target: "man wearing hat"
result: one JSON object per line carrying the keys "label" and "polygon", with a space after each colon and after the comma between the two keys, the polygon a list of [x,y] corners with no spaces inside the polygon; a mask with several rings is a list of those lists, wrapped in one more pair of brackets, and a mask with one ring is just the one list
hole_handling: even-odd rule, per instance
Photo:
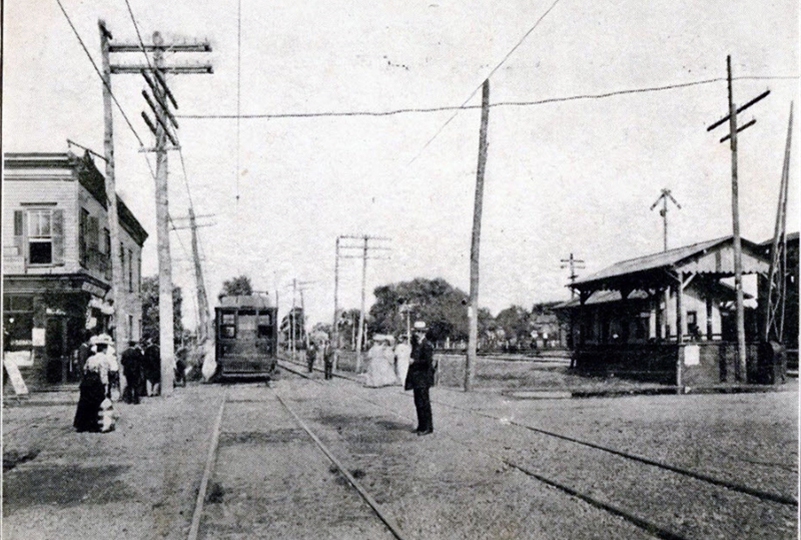
{"label": "man wearing hat", "polygon": [[419,435],[427,435],[433,433],[433,420],[429,393],[429,389],[434,383],[433,347],[427,338],[427,327],[425,321],[418,321],[414,323],[412,344],[411,361],[405,383],[405,390],[413,390],[414,399],[418,420],[418,425],[415,431]]}

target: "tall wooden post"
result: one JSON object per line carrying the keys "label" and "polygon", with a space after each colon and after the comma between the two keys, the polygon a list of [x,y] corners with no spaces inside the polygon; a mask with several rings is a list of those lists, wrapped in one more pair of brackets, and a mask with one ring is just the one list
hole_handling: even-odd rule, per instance
{"label": "tall wooden post", "polygon": [[742,281],[742,252],[739,219],[739,202],[737,155],[737,112],[733,97],[731,60],[731,56],[727,56],[728,94],[732,180],[732,206],[734,263],[736,302],[737,350],[737,361],[735,374],[738,381],[745,381],[747,377],[747,366],[744,317],[744,297]]}
{"label": "tall wooden post", "polygon": [[197,289],[198,313],[199,322],[198,325],[198,343],[202,343],[210,336],[210,317],[208,300],[201,266],[198,245],[196,217],[193,209],[190,205],[189,211],[192,251]]}
{"label": "tall wooden post", "polygon": [[490,88],[488,78],[482,85],[482,106],[475,196],[470,263],[469,326],[468,347],[465,368],[464,388],[466,392],[472,390],[473,372],[476,361],[478,334],[477,323],[478,313],[479,277],[479,257],[481,220],[483,200],[483,188],[488,146],[487,135],[489,108],[489,96]]}
{"label": "tall wooden post", "polygon": [[[114,303],[115,334],[113,338],[115,342],[118,364],[121,358],[121,354],[129,339],[131,329],[126,327],[127,321],[123,307],[122,297],[123,293],[123,270],[120,255],[120,244],[115,177],[115,167],[113,137],[113,120],[111,87],[110,46],[109,41],[113,37],[107,29],[103,20],[99,20],[99,28],[102,58],[103,96],[104,118],[104,151],[106,160],[105,175],[105,183],[108,223],[111,247],[110,252],[112,275],[112,292]],[[125,385],[124,376],[121,375],[121,385]]]}
{"label": "tall wooden post", "polygon": [[356,349],[357,353],[356,360],[356,373],[361,372],[362,360],[362,353],[364,337],[365,312],[366,300],[366,272],[367,268],[368,240],[369,238],[366,234],[363,239],[364,243],[363,247],[362,270],[361,304]]}
{"label": "tall wooden post", "polygon": [[296,346],[295,337],[296,337],[295,333],[296,323],[295,319],[296,315],[296,299],[297,279],[293,278],[292,308],[290,314],[290,347],[291,357],[294,362],[295,358],[295,350]]}
{"label": "tall wooden post", "polygon": [[[162,122],[157,122],[156,147],[156,206],[159,279],[159,343],[161,359],[161,392],[163,396],[170,396],[173,390],[174,368],[174,320],[169,231],[168,224],[169,217],[168,196],[168,162],[166,146],[167,136]],[[153,32],[154,51],[153,56],[156,70],[164,67],[164,51],[163,40],[159,32]],[[167,99],[162,86],[156,85],[157,93],[156,97],[163,102]]]}
{"label": "tall wooden post", "polygon": [[338,236],[336,240],[335,265],[334,301],[332,332],[333,350],[334,356],[333,369],[336,370],[337,368],[339,352],[339,335],[338,322],[339,324],[338,309],[339,267],[339,259],[340,239]]}

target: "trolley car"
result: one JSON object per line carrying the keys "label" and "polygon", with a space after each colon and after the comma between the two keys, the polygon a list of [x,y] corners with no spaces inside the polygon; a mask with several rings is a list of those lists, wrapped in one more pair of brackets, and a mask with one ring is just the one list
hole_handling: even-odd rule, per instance
{"label": "trolley car", "polygon": [[256,294],[245,296],[224,296],[220,298],[220,305],[215,308],[216,354],[217,378],[271,378],[276,369],[278,340],[277,310],[266,296]]}

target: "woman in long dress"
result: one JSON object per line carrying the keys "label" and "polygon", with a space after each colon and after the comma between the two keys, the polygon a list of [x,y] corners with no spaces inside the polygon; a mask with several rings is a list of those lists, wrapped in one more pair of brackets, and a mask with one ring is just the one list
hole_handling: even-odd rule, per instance
{"label": "woman in long dress", "polygon": [[370,387],[380,387],[393,385],[396,380],[396,376],[394,368],[394,355],[392,350],[389,346],[386,336],[375,336],[373,346],[368,353],[368,364],[365,382],[365,386]]}
{"label": "woman in long dress", "polygon": [[100,432],[99,416],[101,405],[106,397],[106,393],[108,386],[108,361],[105,353],[106,343],[99,343],[91,347],[94,353],[86,362],[84,366],[83,378],[80,384],[80,396],[74,420],[74,426],[78,432]]}

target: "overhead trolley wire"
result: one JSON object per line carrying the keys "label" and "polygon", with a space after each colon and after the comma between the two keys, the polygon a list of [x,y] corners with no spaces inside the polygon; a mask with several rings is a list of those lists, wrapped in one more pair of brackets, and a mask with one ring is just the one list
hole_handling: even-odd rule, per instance
{"label": "overhead trolley wire", "polygon": [[[482,105],[468,105],[464,104],[460,106],[446,106],[411,108],[403,108],[380,111],[330,111],[303,113],[265,113],[236,115],[214,114],[175,115],[177,118],[203,120],[264,119],[305,119],[327,117],[379,117],[418,113],[435,113],[447,111],[473,109],[480,109]],[[489,104],[490,108],[517,106],[532,106],[571,101],[608,98],[621,95],[664,91],[728,81],[725,77],[715,78],[656,86],[617,90],[594,94],[584,94],[524,101],[501,101]],[[789,76],[746,76],[734,77],[733,80],[758,80],[799,79],[797,75]]]}
{"label": "overhead trolley wire", "polygon": [[[561,0],[555,0],[553,3],[502,59],[490,72],[485,78],[486,81],[494,74],[523,43],[528,37],[539,25]],[[409,161],[408,165],[414,162],[437,137],[445,128],[458,114],[461,109],[459,107],[425,144],[415,156]],[[483,80],[471,93],[466,100],[462,103],[462,107],[468,103],[483,85]]]}
{"label": "overhead trolley wire", "polygon": [[107,82],[105,80],[84,42],[66,11],[61,1],[62,0],[56,0],[69,25],[91,63],[95,71],[108,90],[110,95],[126,122],[128,126],[138,141],[141,147],[143,147],[144,143],[132,124]]}

